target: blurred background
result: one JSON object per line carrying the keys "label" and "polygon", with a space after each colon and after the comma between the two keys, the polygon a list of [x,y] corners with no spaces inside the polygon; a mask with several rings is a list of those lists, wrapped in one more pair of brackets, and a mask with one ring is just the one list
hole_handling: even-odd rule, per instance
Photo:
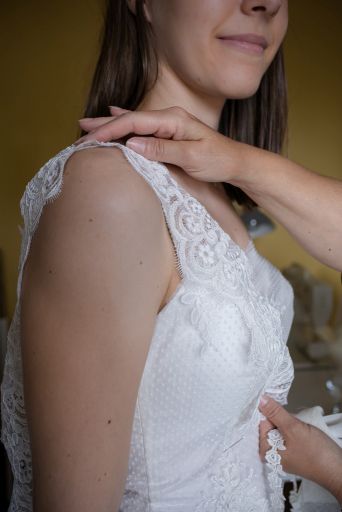
{"label": "blurred background", "polygon": [[[0,83],[1,98],[0,209],[0,304],[1,376],[6,345],[6,332],[14,312],[20,241],[19,227],[22,223],[19,202],[27,183],[44,163],[63,148],[74,142],[79,136],[77,119],[83,116],[83,107],[96,60],[102,16],[102,1],[80,0],[51,2],[19,0],[3,3],[0,36],[2,79]],[[342,3],[338,0],[300,0],[289,3],[289,26],[284,45],[289,95],[289,127],[287,157],[321,174],[342,179],[342,139],[341,135],[342,99],[341,49]],[[296,302],[296,320],[289,339],[289,346],[295,362],[296,374],[295,381],[289,396],[289,409],[294,412],[303,407],[322,405],[326,414],[341,410],[342,306],[342,290],[340,273],[323,265],[305,252],[283,227],[274,222],[274,229],[254,239],[257,249],[287,276],[295,288]],[[5,496],[8,478],[0,478],[2,496]],[[3,451],[0,468],[8,475]]]}

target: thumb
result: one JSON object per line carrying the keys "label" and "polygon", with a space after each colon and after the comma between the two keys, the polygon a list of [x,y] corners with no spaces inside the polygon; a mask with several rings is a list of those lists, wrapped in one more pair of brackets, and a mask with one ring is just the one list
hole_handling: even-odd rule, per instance
{"label": "thumb", "polygon": [[285,433],[289,427],[293,424],[294,419],[292,415],[285,410],[277,401],[266,395],[263,395],[259,405],[259,409],[266,418],[283,432]]}
{"label": "thumb", "polygon": [[163,162],[177,165],[181,167],[185,166],[188,152],[184,146],[185,143],[187,148],[191,142],[178,141],[167,139],[157,138],[152,136],[150,137],[132,137],[126,141],[126,146],[150,160]]}

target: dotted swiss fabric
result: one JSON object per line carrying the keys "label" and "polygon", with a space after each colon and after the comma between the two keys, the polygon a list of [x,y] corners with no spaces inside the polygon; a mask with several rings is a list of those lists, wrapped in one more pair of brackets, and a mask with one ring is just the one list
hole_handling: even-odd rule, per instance
{"label": "dotted swiss fabric", "polygon": [[[257,252],[251,239],[245,252],[239,247],[208,213],[204,206],[177,184],[164,164],[150,161],[120,143],[91,141],[65,148],[42,167],[27,185],[20,204],[23,220],[22,237],[15,313],[9,330],[3,381],[1,385],[2,428],[1,439],[7,451],[14,476],[14,485],[9,512],[32,512],[32,474],[30,444],[24,402],[20,345],[20,295],[23,268],[28,254],[32,237],[45,204],[55,199],[62,190],[64,165],[72,153],[88,147],[119,147],[132,166],[153,189],[159,198],[174,245],[176,262],[182,279],[167,305],[159,312],[139,388],[132,431],[127,481],[119,512],[283,512],[282,494],[269,483],[266,465],[259,458],[258,425],[262,416],[258,409],[259,398],[265,391],[284,405],[293,377],[293,366],[286,343],[293,318],[293,289],[278,269]],[[271,498],[277,492],[280,504],[276,509],[271,506]]]}

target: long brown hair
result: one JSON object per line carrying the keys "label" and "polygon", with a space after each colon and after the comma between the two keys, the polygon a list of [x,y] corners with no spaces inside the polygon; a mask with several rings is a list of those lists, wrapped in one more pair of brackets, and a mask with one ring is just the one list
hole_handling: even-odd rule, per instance
{"label": "long brown hair", "polygon": [[[153,87],[158,75],[158,63],[153,32],[150,23],[146,20],[143,7],[143,0],[136,0],[136,14],[131,13],[126,0],[108,0],[105,9],[103,30],[101,37],[101,47],[83,117],[109,116],[108,105],[114,105],[134,111],[146,94]],[[253,96],[245,99],[227,99],[222,110],[219,125],[219,132],[233,139],[277,153],[281,153],[287,131],[288,104],[287,97],[287,87],[284,64],[283,45],[281,44],[273,60],[262,78],[259,88]],[[258,205],[239,188],[224,182],[224,187],[228,196],[239,204],[249,208]],[[87,133],[81,130],[81,135]]]}

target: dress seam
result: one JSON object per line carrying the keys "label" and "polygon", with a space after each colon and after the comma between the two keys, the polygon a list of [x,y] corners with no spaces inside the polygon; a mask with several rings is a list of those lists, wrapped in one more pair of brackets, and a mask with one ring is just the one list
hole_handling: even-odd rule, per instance
{"label": "dress seam", "polygon": [[152,511],[151,510],[150,488],[150,481],[148,472],[148,468],[146,450],[145,440],[143,427],[141,415],[140,404],[139,394],[138,393],[137,399],[138,415],[141,432],[143,448],[146,477],[147,483],[147,492],[148,508],[148,512]]}

